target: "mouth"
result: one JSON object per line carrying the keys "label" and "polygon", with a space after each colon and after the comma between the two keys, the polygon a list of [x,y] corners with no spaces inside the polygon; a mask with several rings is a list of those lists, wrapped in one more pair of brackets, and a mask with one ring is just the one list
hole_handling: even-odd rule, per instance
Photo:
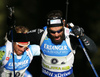
{"label": "mouth", "polygon": [[23,51],[18,51],[20,55],[21,53],[22,55]]}
{"label": "mouth", "polygon": [[60,37],[55,37],[55,40],[58,41],[62,38]]}

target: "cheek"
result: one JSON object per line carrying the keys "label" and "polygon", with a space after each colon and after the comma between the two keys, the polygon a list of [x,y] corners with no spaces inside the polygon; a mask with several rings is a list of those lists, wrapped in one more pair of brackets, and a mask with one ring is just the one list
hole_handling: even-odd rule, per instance
{"label": "cheek", "polygon": [[14,46],[14,50],[17,51],[20,49],[16,46]]}
{"label": "cheek", "polygon": [[65,33],[61,32],[60,35],[63,35]]}
{"label": "cheek", "polygon": [[50,34],[51,36],[55,36],[55,34],[51,33]]}

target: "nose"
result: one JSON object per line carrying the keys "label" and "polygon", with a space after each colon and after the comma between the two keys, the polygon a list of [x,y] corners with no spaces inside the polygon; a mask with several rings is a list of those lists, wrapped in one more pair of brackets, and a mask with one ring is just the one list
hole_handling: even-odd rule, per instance
{"label": "nose", "polygon": [[55,36],[58,36],[60,34],[57,32],[56,31]]}

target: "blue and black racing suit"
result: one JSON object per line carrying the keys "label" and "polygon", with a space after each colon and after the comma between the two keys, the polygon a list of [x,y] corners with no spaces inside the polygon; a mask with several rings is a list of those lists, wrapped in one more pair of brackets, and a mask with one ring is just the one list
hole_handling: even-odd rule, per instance
{"label": "blue and black racing suit", "polygon": [[[25,72],[29,66],[33,58],[33,56],[41,55],[40,54],[40,47],[37,45],[29,45],[27,50],[25,50],[25,52],[20,56],[19,56],[14,53],[15,68],[15,77],[25,77],[23,76],[27,77],[26,76],[28,77],[26,73]],[[0,77],[14,77],[13,66],[13,58],[12,47],[12,43],[8,41],[7,41],[6,45],[1,47],[0,48]]]}

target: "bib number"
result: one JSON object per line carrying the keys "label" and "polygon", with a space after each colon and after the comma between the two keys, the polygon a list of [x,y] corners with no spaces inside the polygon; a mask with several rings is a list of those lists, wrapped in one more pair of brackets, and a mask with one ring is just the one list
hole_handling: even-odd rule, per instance
{"label": "bib number", "polygon": [[[23,75],[19,72],[16,72],[15,75],[15,77],[19,77]],[[9,77],[12,77],[13,74],[11,73],[9,73]]]}
{"label": "bib number", "polygon": [[58,60],[55,58],[54,57],[51,61],[52,64],[54,64],[58,63]]}

